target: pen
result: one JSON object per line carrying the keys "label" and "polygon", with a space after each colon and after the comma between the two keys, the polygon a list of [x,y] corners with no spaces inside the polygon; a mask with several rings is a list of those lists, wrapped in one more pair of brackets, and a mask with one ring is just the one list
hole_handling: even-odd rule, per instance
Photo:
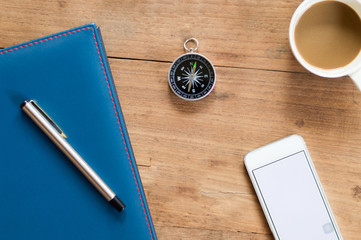
{"label": "pen", "polygon": [[95,172],[85,161],[73,148],[69,143],[65,140],[66,136],[50,117],[32,100],[25,100],[20,106],[23,111],[28,115],[59,148],[94,186],[106,199],[110,203],[120,212],[126,207],[123,203],[110,188]]}

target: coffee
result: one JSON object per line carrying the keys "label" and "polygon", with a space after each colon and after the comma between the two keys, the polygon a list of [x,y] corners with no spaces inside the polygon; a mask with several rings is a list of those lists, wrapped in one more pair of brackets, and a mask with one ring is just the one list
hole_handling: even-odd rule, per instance
{"label": "coffee", "polygon": [[350,7],[343,3],[335,1],[324,1],[311,6],[304,14],[299,21],[296,27],[294,36],[297,49],[303,58],[310,64],[317,67],[325,69],[332,69],[345,66],[354,60],[361,50],[361,20],[358,14]]}

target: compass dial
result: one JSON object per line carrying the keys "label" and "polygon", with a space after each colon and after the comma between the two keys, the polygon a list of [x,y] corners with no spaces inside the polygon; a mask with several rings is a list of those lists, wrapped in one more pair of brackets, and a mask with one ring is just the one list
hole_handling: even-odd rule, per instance
{"label": "compass dial", "polygon": [[169,83],[170,87],[176,95],[186,100],[197,100],[201,99],[205,97],[213,90],[215,83],[215,71],[213,66],[209,60],[202,55],[197,53],[188,53],[181,56],[174,61],[169,71]]}

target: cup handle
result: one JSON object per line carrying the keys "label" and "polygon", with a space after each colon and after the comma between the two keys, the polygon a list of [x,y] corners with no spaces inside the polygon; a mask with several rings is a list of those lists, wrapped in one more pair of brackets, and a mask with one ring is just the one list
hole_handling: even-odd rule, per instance
{"label": "cup handle", "polygon": [[361,69],[358,69],[357,71],[349,75],[352,79],[360,91],[361,91]]}

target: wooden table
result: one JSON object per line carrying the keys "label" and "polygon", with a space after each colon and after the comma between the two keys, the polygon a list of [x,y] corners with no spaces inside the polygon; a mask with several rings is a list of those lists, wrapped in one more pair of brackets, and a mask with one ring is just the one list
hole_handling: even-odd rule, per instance
{"label": "wooden table", "polygon": [[[0,47],[5,47],[95,21],[101,28],[107,52],[146,194],[157,234],[159,239],[273,239],[244,166],[243,159],[247,151],[294,133],[302,135],[307,144],[344,239],[361,239],[361,99],[361,94],[349,78],[327,79],[318,77],[306,72],[293,57],[288,43],[288,28],[291,16],[301,1],[276,0],[210,1],[132,1],[90,0],[86,1],[0,0]],[[206,98],[198,102],[186,102],[175,96],[169,88],[167,80],[168,70],[173,60],[184,52],[182,43],[189,37],[196,37],[200,43],[199,52],[207,56],[214,64],[218,75],[215,90]]]}

